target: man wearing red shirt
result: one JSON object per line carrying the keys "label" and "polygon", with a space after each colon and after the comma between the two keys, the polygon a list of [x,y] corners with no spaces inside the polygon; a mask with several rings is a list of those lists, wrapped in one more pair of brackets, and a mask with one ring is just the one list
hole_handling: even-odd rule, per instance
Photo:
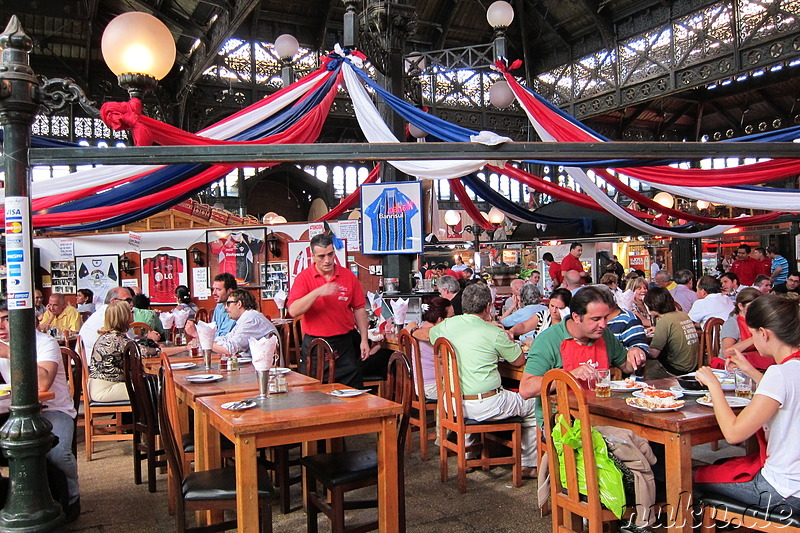
{"label": "man wearing red shirt", "polygon": [[561,263],[561,270],[562,274],[574,269],[580,274],[581,278],[585,278],[589,274],[585,272],[579,258],[582,253],[582,243],[571,243],[569,253],[564,258]]}
{"label": "man wearing red shirt", "polygon": [[553,283],[553,290],[561,286],[563,282],[563,276],[561,270],[560,264],[554,260],[552,253],[548,252],[545,252],[542,257],[543,261],[548,265],[548,272],[551,279]]}
{"label": "man wearing red shirt", "polygon": [[736,274],[741,286],[752,286],[756,278],[760,273],[761,264],[758,261],[750,257],[750,246],[746,244],[742,244],[737,249],[736,255],[737,259],[732,264],[730,271]]}
{"label": "man wearing red shirt", "polygon": [[365,296],[357,278],[351,271],[336,263],[333,242],[330,236],[321,234],[313,237],[310,243],[313,264],[301,272],[295,279],[290,290],[288,301],[289,313],[296,318],[303,316],[302,325],[303,332],[301,368],[306,365],[310,343],[317,338],[324,338],[330,344],[336,358],[335,367],[335,382],[356,388],[363,388],[363,378],[360,362],[369,356],[369,346],[367,338],[368,325]]}
{"label": "man wearing red shirt", "polygon": [[752,258],[759,263],[759,275],[764,275],[768,277],[771,275],[771,259],[767,255],[766,249],[763,247],[756,247],[753,251]]}

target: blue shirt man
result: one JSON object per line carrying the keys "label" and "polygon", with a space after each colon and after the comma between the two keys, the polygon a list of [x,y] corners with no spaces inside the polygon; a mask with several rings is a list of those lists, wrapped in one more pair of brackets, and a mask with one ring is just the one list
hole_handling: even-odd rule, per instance
{"label": "blue shirt man", "polygon": [[[230,293],[238,288],[235,277],[229,273],[221,273],[214,277],[212,284],[212,295],[217,304],[214,309],[212,318],[216,325],[216,336],[223,336],[229,333],[236,324],[236,321],[229,317],[225,304]],[[193,321],[188,321],[186,327],[186,333],[194,337],[197,336]]]}

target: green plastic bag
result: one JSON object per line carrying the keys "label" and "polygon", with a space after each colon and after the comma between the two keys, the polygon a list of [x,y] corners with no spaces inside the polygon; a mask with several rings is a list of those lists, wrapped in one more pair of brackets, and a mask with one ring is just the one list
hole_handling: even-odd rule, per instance
{"label": "green plastic bag", "polygon": [[[623,515],[626,505],[626,500],[622,477],[622,473],[609,456],[606,443],[601,434],[596,430],[592,428],[592,437],[600,494],[601,503],[620,519]],[[559,467],[561,479],[566,479],[563,449],[565,445],[576,450],[576,461],[579,490],[581,494],[587,495],[585,467],[582,448],[580,420],[576,420],[571,428],[564,419],[563,415],[559,414],[552,432],[553,444],[559,460]],[[562,436],[561,426],[568,429]]]}

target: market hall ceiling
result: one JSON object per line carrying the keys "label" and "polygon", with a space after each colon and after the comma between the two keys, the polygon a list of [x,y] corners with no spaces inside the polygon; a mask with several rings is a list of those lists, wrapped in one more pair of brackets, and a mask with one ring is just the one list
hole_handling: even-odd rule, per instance
{"label": "market hall ceiling", "polygon": [[[653,46],[658,36],[645,43],[644,62],[630,67],[643,72],[653,68],[664,68],[664,77],[626,85],[608,67],[617,59],[602,52],[629,43],[633,36],[645,34],[667,24],[690,20],[694,12],[715,13],[728,7],[736,20],[747,15],[739,11],[742,2],[695,0],[512,0],[516,18],[507,31],[509,59],[524,59],[525,67],[516,74],[535,76],[557,72],[562,65],[572,64],[570,78],[588,87],[607,82],[612,90],[583,91],[580,95],[546,94],[574,115],[602,133],[616,139],[635,140],[722,138],[790,126],[800,122],[800,78],[795,67],[768,69],[759,77],[751,77],[761,66],[778,63],[782,57],[800,57],[800,0],[762,0],[752,3],[769,11],[783,32],[780,39],[760,46],[732,50],[728,61],[710,62],[704,69],[680,69],[680,64],[664,65]],[[327,50],[341,42],[345,4],[342,0],[307,0],[291,2],[284,0],[0,0],[0,21],[4,26],[13,13],[20,17],[24,30],[35,40],[31,62],[37,74],[52,77],[72,77],[100,103],[125,97],[101,59],[100,42],[104,28],[115,16],[128,11],[150,12],[165,22],[175,36],[178,53],[175,68],[161,85],[180,105],[191,87],[202,82],[201,75],[217,60],[219,47],[231,37],[271,42],[283,32],[295,35],[302,46]],[[492,33],[485,16],[489,0],[412,0],[405,3],[413,19],[405,26],[414,33],[406,36],[403,53],[458,48],[491,42]],[[706,53],[715,46],[715,35],[703,29],[694,49],[683,50],[683,57]],[[387,2],[354,2],[358,12],[386,10]],[[599,64],[587,67],[585,59],[595,57]],[[707,88],[715,80],[727,83]],[[708,83],[697,83],[706,75]]]}

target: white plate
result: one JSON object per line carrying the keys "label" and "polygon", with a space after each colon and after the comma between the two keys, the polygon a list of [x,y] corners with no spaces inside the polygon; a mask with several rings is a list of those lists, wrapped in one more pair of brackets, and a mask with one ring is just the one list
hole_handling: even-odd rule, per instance
{"label": "white plate", "polygon": [[[679,391],[670,390],[656,389],[664,392],[668,392],[676,399],[683,397],[683,393]],[[645,395],[645,391],[640,391],[633,392],[633,396],[639,398],[647,398],[650,397]],[[657,396],[653,398],[658,398]]]}
{"label": "white plate", "polygon": [[676,394],[681,393],[686,395],[697,396],[702,396],[708,393],[708,390],[695,390],[685,389],[678,385],[673,385],[669,390]]}
{"label": "white plate", "polygon": [[[732,396],[726,396],[727,404],[732,408],[739,408],[747,406],[752,400],[748,398],[743,398]],[[697,403],[701,405],[709,407],[713,407],[713,402],[705,399],[705,396],[697,399]]]}
{"label": "white plate", "polygon": [[290,368],[280,367],[274,367],[270,369],[270,372],[274,374],[285,374],[290,372],[291,370]]}
{"label": "white plate", "polygon": [[188,381],[202,383],[214,382],[223,379],[223,375],[219,374],[198,374],[196,375],[187,376],[186,379]]}
{"label": "white plate", "polygon": [[344,389],[342,390],[333,390],[330,394],[336,397],[342,397],[342,398],[359,396],[369,391],[364,390],[348,389]]}
{"label": "white plate", "polygon": [[631,398],[626,398],[626,403],[630,406],[642,410],[652,412],[664,412],[675,411],[683,408],[685,404],[680,400],[681,404],[674,407],[657,408],[653,408],[642,406],[637,403],[640,401],[645,399],[641,398]]}
{"label": "white plate", "polygon": [[[239,411],[249,409],[254,407],[257,405],[255,401],[249,400],[247,401],[240,401],[228,402],[221,405],[221,408],[234,411]],[[238,406],[235,404],[239,404]]]}
{"label": "white plate", "polygon": [[191,368],[193,368],[198,365],[194,363],[188,362],[184,362],[186,363],[179,363],[171,364],[170,366],[172,370],[183,370]]}
{"label": "white plate", "polygon": [[616,381],[611,381],[611,390],[615,392],[631,392],[639,390],[646,386],[646,383],[637,381],[633,383],[634,386],[630,387],[626,386],[629,382],[622,380]]}

